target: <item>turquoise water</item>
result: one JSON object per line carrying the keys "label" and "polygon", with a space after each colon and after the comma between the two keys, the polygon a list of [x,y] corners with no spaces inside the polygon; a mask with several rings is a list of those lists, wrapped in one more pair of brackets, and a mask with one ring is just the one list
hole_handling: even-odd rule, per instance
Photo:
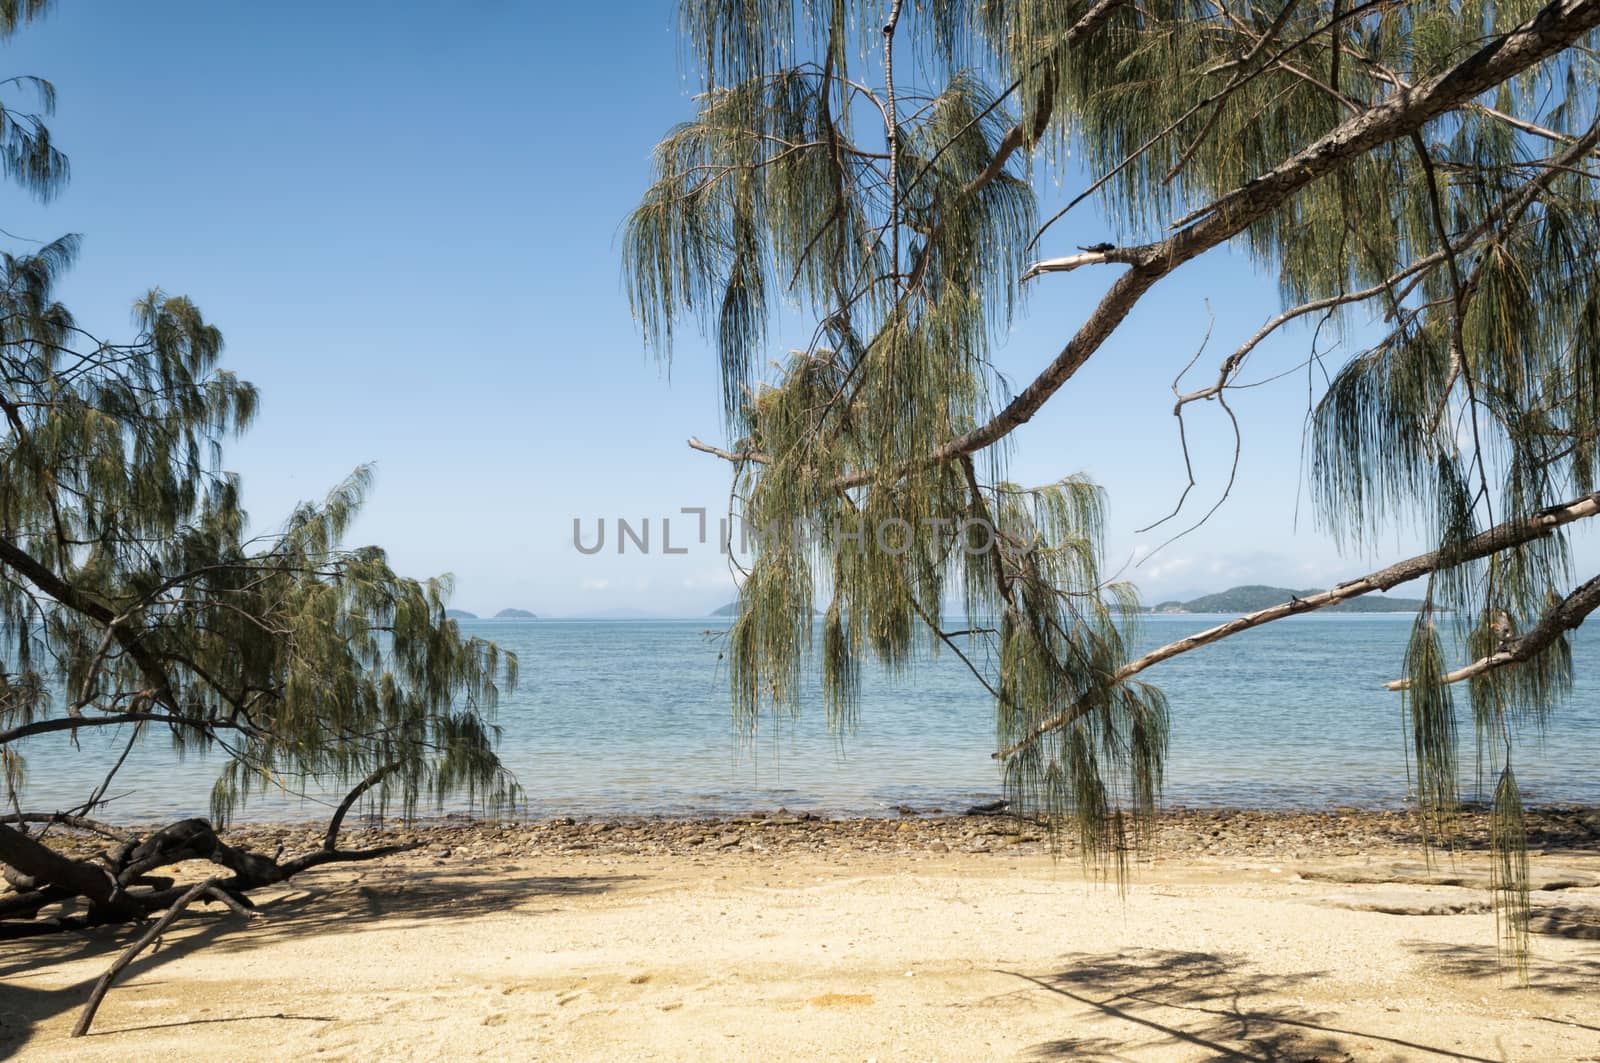
{"label": "turquoise water", "polygon": [[[462,626],[519,654],[523,681],[501,704],[502,756],[520,777],[532,814],[705,813],[757,808],[882,813],[902,804],[955,811],[998,795],[991,703],[952,653],[923,659],[904,677],[865,668],[859,729],[847,737],[830,734],[819,698],[811,697],[798,718],[767,721],[753,744],[739,741],[730,722],[726,672],[720,663],[722,620],[677,621],[468,621]],[[1396,806],[1407,800],[1406,750],[1398,695],[1381,689],[1397,673],[1411,618],[1393,616],[1297,616],[1162,663],[1144,674],[1170,696],[1173,724],[1165,799],[1170,804],[1261,807]],[[1518,775],[1531,801],[1600,803],[1600,629],[1589,626],[1575,640],[1576,693],[1555,711],[1545,734],[1525,733],[1518,752]],[[159,736],[128,761],[111,792],[120,795],[108,815],[125,821],[203,812],[218,762],[193,755],[179,765]],[[122,749],[114,735],[84,734],[78,753],[58,734],[25,744],[31,809],[66,807],[82,800]],[[1143,620],[1140,643],[1151,648],[1216,624],[1216,617],[1158,616]],[[253,801],[243,815],[261,819],[316,817],[327,813],[320,801],[278,797]],[[1463,794],[1476,793],[1471,723],[1462,704]]]}

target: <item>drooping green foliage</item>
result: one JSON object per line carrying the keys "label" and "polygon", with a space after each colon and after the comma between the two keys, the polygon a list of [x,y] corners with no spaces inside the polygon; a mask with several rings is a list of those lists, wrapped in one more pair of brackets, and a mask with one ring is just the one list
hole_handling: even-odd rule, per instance
{"label": "drooping green foliage", "polygon": [[[1351,351],[1335,366],[1310,422],[1311,478],[1319,519],[1344,542],[1364,547],[1398,524],[1422,529],[1439,547],[1406,664],[1405,704],[1423,806],[1439,825],[1458,798],[1453,683],[1466,678],[1483,761],[1495,772],[1496,846],[1515,837],[1520,808],[1510,764],[1518,724],[1540,719],[1571,682],[1564,626],[1523,639],[1571,588],[1564,534],[1476,539],[1594,490],[1600,405],[1600,219],[1597,204],[1596,4],[1588,0],[1224,3],[1055,0],[682,0],[683,39],[704,87],[694,115],[657,148],[654,180],[626,227],[625,264],[635,311],[651,344],[669,353],[675,319],[692,315],[716,342],[737,467],[736,501],[746,522],[812,533],[764,536],[746,579],[730,657],[738,718],[751,726],[763,705],[794,707],[818,593],[826,595],[820,659],[830,713],[849,723],[861,655],[900,665],[918,636],[960,651],[995,697],[1008,782],[1023,808],[1076,816],[1086,850],[1120,848],[1126,824],[1154,808],[1165,747],[1165,703],[1127,658],[1129,588],[1105,584],[1098,570],[1099,495],[1076,478],[1032,494],[1007,484],[1002,441],[1060,388],[1158,278],[1234,236],[1277,278],[1288,311],[1263,332],[1311,313]],[[1128,266],[1060,354],[1025,391],[1010,399],[989,362],[1029,264],[1067,231],[1115,234],[1120,247],[1041,264],[1034,272]],[[1461,674],[1435,622],[1447,611],[1479,665]],[[1079,180],[1079,165],[1092,175],[1086,195],[1040,203],[1049,176]],[[1232,388],[1259,337],[1243,343],[1205,399]],[[906,551],[884,549],[873,536],[886,523],[915,530]],[[993,550],[965,550],[961,522],[992,527]],[[959,636],[940,617],[953,593],[969,616]],[[1498,882],[1509,897],[1527,886],[1510,857]],[[790,349],[770,371],[779,305]],[[1088,229],[1069,213],[1087,199],[1100,213]]]}
{"label": "drooping green foliage", "polygon": [[[44,120],[54,109],[55,89],[49,81],[33,76],[15,76],[0,82],[0,87],[26,106],[29,99],[37,110],[20,110],[0,99],[0,175],[16,182],[42,200],[50,198],[67,180],[69,167],[66,157],[54,147]],[[0,0],[0,42],[6,41],[23,25],[42,15],[48,7],[49,0]]]}
{"label": "drooping green foliage", "polygon": [[221,819],[251,790],[351,783],[392,764],[379,795],[413,807],[419,799],[463,788],[497,800],[510,796],[512,783],[494,755],[493,711],[500,684],[515,681],[515,661],[484,641],[464,637],[443,614],[448,581],[421,583],[396,576],[378,548],[345,549],[340,542],[371,477],[362,469],[318,505],[303,505],[277,533],[248,539],[237,480],[220,467],[222,440],[247,426],[256,408],[256,391],[219,367],[222,338],[188,300],[153,292],[135,305],[136,337],[124,345],[91,340],[52,297],[52,283],[71,258],[65,241],[26,258],[0,257],[0,402],[7,423],[0,439],[0,604],[7,664],[0,699],[0,744],[66,727],[143,723],[145,741],[166,730],[176,745],[215,748],[228,758],[213,804]]}
{"label": "drooping green foliage", "polygon": [[[19,807],[25,784],[23,752],[40,742],[71,741],[84,729],[118,726],[134,741],[153,742],[164,732],[178,749],[209,748],[224,761],[212,804],[220,820],[253,791],[360,785],[380,804],[414,808],[420,800],[462,791],[491,803],[515,798],[515,783],[495,755],[494,711],[500,688],[516,681],[516,660],[490,643],[463,635],[444,612],[449,580],[419,582],[396,575],[379,548],[345,548],[341,541],[371,481],[363,468],[320,503],[301,505],[275,533],[250,534],[237,480],[221,466],[223,442],[249,425],[258,404],[255,389],[221,368],[222,337],[189,300],[152,291],[133,306],[134,338],[113,344],[90,335],[54,297],[58,279],[71,263],[78,241],[69,236],[24,255],[0,254],[0,745],[7,806]],[[0,154],[6,174],[41,198],[60,188],[67,171],[40,118],[0,110]],[[45,8],[42,0],[0,4],[0,39]],[[97,778],[83,780],[85,800],[93,800]],[[33,81],[49,104],[50,86]]]}

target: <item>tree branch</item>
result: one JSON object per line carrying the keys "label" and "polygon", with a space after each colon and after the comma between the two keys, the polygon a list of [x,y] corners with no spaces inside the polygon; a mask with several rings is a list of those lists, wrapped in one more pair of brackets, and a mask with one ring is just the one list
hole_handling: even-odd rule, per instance
{"label": "tree branch", "polygon": [[6,538],[0,538],[0,562],[9,566],[40,590],[68,608],[93,619],[115,631],[117,641],[135,662],[146,681],[153,689],[153,696],[175,712],[180,710],[171,692],[167,675],[152,653],[139,644],[137,635],[119,626],[116,614],[104,604],[85,594]]}
{"label": "tree branch", "polygon": [[137,712],[125,712],[107,716],[65,717],[36,721],[0,732],[0,747],[26,737],[40,734],[91,727],[108,726],[144,722],[159,722],[205,731],[220,729],[246,730],[245,726],[228,721],[186,717],[177,715]]}
{"label": "tree branch", "polygon": [[135,918],[142,914],[139,908],[120,895],[116,881],[105,869],[63,856],[42,843],[0,822],[0,861],[38,882],[70,890],[73,894],[87,898],[96,906],[104,905],[124,917]]}
{"label": "tree branch", "polygon": [[1034,262],[1022,275],[1020,280],[1025,281],[1042,274],[1058,272],[1069,272],[1086,265],[1107,264],[1137,264],[1142,258],[1141,249],[1113,249],[1107,251],[1087,252]]}
{"label": "tree branch", "polygon": [[[1543,615],[1535,627],[1502,649],[1443,676],[1441,682],[1447,685],[1467,680],[1505,666],[1527,661],[1549,646],[1564,632],[1575,629],[1600,605],[1600,575],[1581,585],[1559,603]],[[1410,689],[1410,680],[1400,679],[1385,684],[1386,689],[1396,691]]]}
{"label": "tree branch", "polygon": [[[1421,554],[1323,592],[1253,612],[1151,651],[1119,668],[1112,680],[1118,684],[1165,660],[1287,616],[1313,612],[1376,591],[1383,591],[1438,570],[1475,560],[1545,536],[1563,526],[1600,514],[1600,491],[1524,518],[1507,521],[1476,535],[1451,552],[1434,551]],[[993,755],[995,759],[1007,758],[1049,733],[1068,726],[1091,709],[1076,705],[1037,724],[1026,737]]]}
{"label": "tree branch", "polygon": [[155,942],[189,905],[204,896],[219,900],[235,910],[240,910],[236,902],[221,890],[217,879],[211,878],[189,887],[141,937],[118,956],[99,979],[89,997],[71,1034],[74,1039],[87,1034],[97,1011],[115,979],[138,955]]}
{"label": "tree branch", "polygon": [[[1348,120],[1262,176],[1221,197],[1194,215],[1192,224],[1162,241],[1131,250],[1132,269],[1118,279],[1054,361],[990,421],[938,447],[926,460],[931,465],[990,446],[1031,419],[1050,397],[1094,354],[1149,289],[1178,266],[1233,237],[1289,199],[1296,192],[1377,146],[1408,136],[1428,122],[1555,53],[1600,24],[1600,0],[1555,0],[1529,21],[1499,37],[1451,69]],[[875,478],[869,472],[847,478],[844,486],[858,486]]]}
{"label": "tree branch", "polygon": [[80,816],[57,812],[47,813],[22,812],[0,816],[0,823],[33,823],[51,825],[57,824],[74,829],[87,831],[120,842],[132,842],[135,836],[112,825]]}
{"label": "tree branch", "polygon": [[402,766],[399,762],[392,762],[375,770],[359,782],[344,798],[331,817],[325,834],[323,848],[328,851],[336,850],[338,835],[345,816],[351,807],[369,790]]}
{"label": "tree branch", "polygon": [[769,464],[772,460],[770,456],[752,451],[737,453],[707,444],[694,437],[690,437],[687,441],[687,445],[692,449],[713,455],[728,461],[736,463],[750,461],[760,464]]}

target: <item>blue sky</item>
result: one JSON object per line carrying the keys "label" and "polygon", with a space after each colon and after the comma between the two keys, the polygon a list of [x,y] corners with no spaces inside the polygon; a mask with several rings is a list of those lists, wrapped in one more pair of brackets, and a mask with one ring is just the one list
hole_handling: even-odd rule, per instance
{"label": "blue sky", "polygon": [[[480,612],[514,605],[552,616],[626,608],[694,616],[732,597],[732,581],[715,549],[697,546],[684,556],[581,555],[572,548],[572,519],[661,518],[687,506],[725,505],[728,478],[719,462],[686,449],[685,437],[722,438],[719,389],[706,347],[686,338],[668,374],[645,353],[619,283],[619,226],[645,186],[650,146],[692,108],[669,0],[584,6],[503,2],[311,4],[117,3],[65,0],[7,46],[6,70],[50,77],[61,95],[52,127],[74,170],[67,192],[45,208],[6,188],[6,229],[35,238],[81,232],[84,252],[61,294],[88,328],[124,336],[131,300],[152,286],[190,295],[228,338],[227,364],[264,391],[257,426],[228,452],[256,525],[270,528],[298,500],[317,497],[361,462],[377,462],[377,486],[353,539],[384,544],[402,572],[457,575],[457,605]],[[1275,284],[1238,257],[1215,253],[1160,285],[1089,365],[1014,440],[1014,479],[1035,483],[1086,470],[1110,489],[1109,568],[1166,538],[1134,531],[1170,510],[1184,483],[1169,385],[1216,314],[1212,340],[1188,386],[1213,379],[1216,364],[1278,308]],[[1405,538],[1374,555],[1341,556],[1309,520],[1299,446],[1308,388],[1304,372],[1236,397],[1246,445],[1234,495],[1212,522],[1129,573],[1153,600],[1241,583],[1327,584],[1416,547]],[[997,362],[1018,389],[1050,360],[1111,277],[1091,270],[1042,278]],[[1186,512],[1203,513],[1225,481],[1232,438],[1210,404],[1190,416],[1198,486]],[[1047,237],[1043,252],[1056,255],[1104,236],[1087,204]],[[1295,331],[1255,355],[1256,376],[1288,369],[1306,355],[1309,334]]]}

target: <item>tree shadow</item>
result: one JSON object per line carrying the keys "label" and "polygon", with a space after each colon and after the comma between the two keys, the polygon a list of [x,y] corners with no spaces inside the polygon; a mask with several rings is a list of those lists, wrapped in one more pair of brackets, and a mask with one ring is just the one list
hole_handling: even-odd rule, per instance
{"label": "tree shadow", "polygon": [[[639,876],[515,876],[472,870],[368,867],[358,881],[350,881],[351,865],[309,873],[274,894],[264,892],[257,902],[262,919],[244,919],[217,906],[192,908],[150,949],[128,966],[115,983],[120,987],[138,980],[142,986],[160,985],[148,976],[164,965],[205,949],[241,953],[275,941],[354,931],[379,923],[389,926],[515,910],[531,915],[556,910],[558,898],[607,892],[638,880]],[[126,924],[11,941],[0,956],[0,1060],[21,1050],[40,1024],[81,1007],[104,968],[145,930],[142,926]],[[169,1025],[270,1019],[294,1022],[325,1021],[327,1017],[281,1013],[126,1026],[115,1021],[117,988],[113,988],[90,1037]],[[28,985],[45,979],[51,969],[64,963],[98,958],[93,974],[66,986]]]}
{"label": "tree shadow", "polygon": [[[1551,854],[1586,855],[1600,851],[1600,810],[1584,806],[1544,806],[1529,808],[1526,813],[1525,833],[1527,847]],[[1491,818],[1487,805],[1477,805],[1465,811],[1458,825],[1458,835],[1446,850],[1475,854],[1491,852]],[[1413,829],[1413,836],[1419,842],[1425,842],[1424,834]]]}
{"label": "tree shadow", "polygon": [[[1457,978],[1496,980],[1513,985],[1518,977],[1515,969],[1506,967],[1494,945],[1454,945],[1423,941],[1403,942],[1403,946],[1422,958],[1438,973]],[[1600,957],[1563,956],[1557,959],[1538,955],[1536,947],[1526,960],[1526,988],[1557,995],[1591,995],[1600,984]],[[1587,930],[1587,925],[1580,924],[1580,929]]]}
{"label": "tree shadow", "polygon": [[1600,941],[1600,905],[1559,904],[1536,904],[1530,915],[1529,927],[1532,933],[1541,935],[1593,941]]}
{"label": "tree shadow", "polygon": [[1397,1058],[1433,1058],[1494,1063],[1486,1058],[1392,1036],[1335,1026],[1331,1015],[1302,1006],[1258,1003],[1261,999],[1298,990],[1322,972],[1275,975],[1247,971],[1238,958],[1211,953],[1141,950],[1110,957],[1088,954],[1070,956],[1061,972],[1041,976],[1007,970],[1003,972],[1127,1025],[1114,1036],[1061,1038],[1034,1045],[1029,1055],[1038,1059],[1068,1059],[1106,1063],[1132,1058],[1129,1053],[1164,1047],[1209,1053],[1212,1058],[1267,1063],[1341,1063],[1354,1059],[1353,1050],[1389,1049]]}

